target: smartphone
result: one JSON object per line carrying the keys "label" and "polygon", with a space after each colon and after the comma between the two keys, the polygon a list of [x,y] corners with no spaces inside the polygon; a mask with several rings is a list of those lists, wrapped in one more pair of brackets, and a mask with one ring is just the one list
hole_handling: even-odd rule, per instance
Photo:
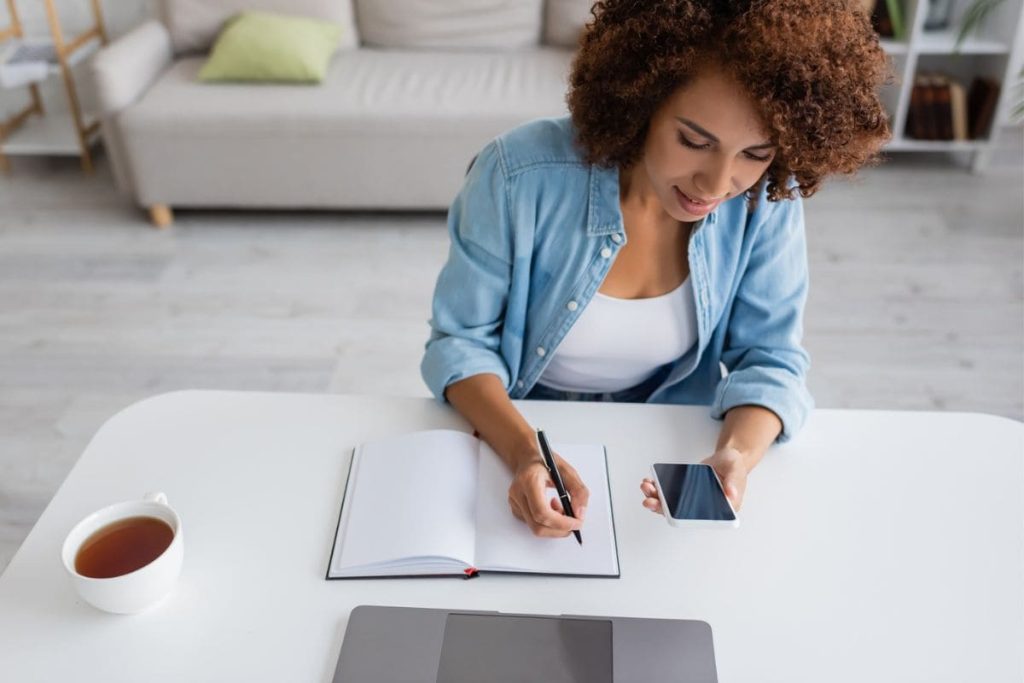
{"label": "smartphone", "polygon": [[739,527],[739,521],[735,511],[725,494],[723,486],[713,468],[705,464],[680,464],[658,463],[652,466],[655,484],[662,504],[663,512],[669,524],[675,526],[695,528],[710,528]]}

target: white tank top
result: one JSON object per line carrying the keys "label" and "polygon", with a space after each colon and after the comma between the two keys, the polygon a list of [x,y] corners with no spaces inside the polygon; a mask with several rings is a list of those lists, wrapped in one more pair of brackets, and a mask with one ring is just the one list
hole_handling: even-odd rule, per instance
{"label": "white tank top", "polygon": [[697,341],[696,310],[691,280],[689,276],[678,288],[664,295],[641,299],[620,299],[597,293],[570,329],[558,347],[538,380],[540,384],[559,390],[593,393],[615,392],[634,387],[652,376],[658,368],[683,356]]}

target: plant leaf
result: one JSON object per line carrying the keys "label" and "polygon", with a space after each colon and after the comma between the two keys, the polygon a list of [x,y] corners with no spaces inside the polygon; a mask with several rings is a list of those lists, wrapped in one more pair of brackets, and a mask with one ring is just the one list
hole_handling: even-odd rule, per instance
{"label": "plant leaf", "polygon": [[954,47],[954,52],[958,52],[964,42],[971,34],[975,32],[990,14],[994,10],[1006,0],[975,0],[964,13],[962,18],[959,32]]}

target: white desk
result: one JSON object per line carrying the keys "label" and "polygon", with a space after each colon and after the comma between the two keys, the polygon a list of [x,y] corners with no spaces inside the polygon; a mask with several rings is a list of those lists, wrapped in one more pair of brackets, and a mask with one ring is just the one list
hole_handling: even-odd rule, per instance
{"label": "white desk", "polygon": [[[622,573],[621,580],[486,576],[475,579],[324,581],[351,447],[366,439],[426,428],[466,426],[454,413],[427,399],[182,391],[135,404],[110,420],[96,435],[0,580],[0,681],[331,681],[349,611],[361,603],[548,613],[605,614],[705,619],[713,626],[720,679],[723,683],[887,681],[1021,683],[1024,673],[1024,426],[1011,420],[972,414],[817,411],[798,440],[770,452],[750,479],[739,530],[683,532],[640,507],[639,482],[654,461],[698,460],[711,449],[718,427],[703,408],[599,404],[521,403],[523,412],[559,440],[607,444]],[[184,519],[185,569],[175,594],[152,612],[127,617],[103,614],[77,601],[58,558],[61,541],[74,522],[95,508],[162,489]]]}

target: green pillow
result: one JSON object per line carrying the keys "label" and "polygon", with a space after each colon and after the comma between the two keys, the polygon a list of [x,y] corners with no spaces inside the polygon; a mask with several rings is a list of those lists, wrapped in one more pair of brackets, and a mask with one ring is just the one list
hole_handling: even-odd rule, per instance
{"label": "green pillow", "polygon": [[259,12],[243,12],[229,21],[217,39],[210,56],[199,72],[199,81],[248,81],[317,83],[323,80],[330,58],[336,47],[340,34],[340,26],[327,21]]}

